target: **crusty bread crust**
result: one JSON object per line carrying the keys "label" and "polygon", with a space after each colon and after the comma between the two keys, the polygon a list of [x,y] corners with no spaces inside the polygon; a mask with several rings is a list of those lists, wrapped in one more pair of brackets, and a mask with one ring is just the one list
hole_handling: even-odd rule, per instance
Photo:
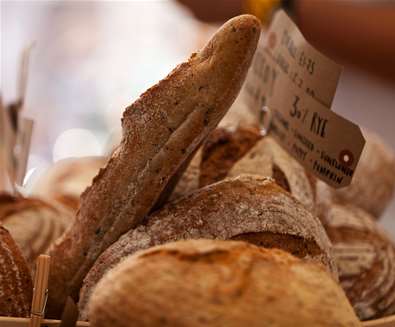
{"label": "crusty bread crust", "polygon": [[321,207],[321,218],[333,245],[333,254],[338,267],[340,282],[356,312],[361,320],[378,318],[395,313],[395,245],[376,223],[371,215],[360,209],[350,205],[346,206],[333,204],[325,208]]}
{"label": "crusty bread crust", "polygon": [[52,257],[48,309],[51,316],[60,315],[66,296],[71,294],[76,300],[83,279],[98,256],[124,233],[138,225],[149,213],[155,205],[171,179],[204,139],[215,127],[231,105],[236,97],[244,80],[256,48],[260,33],[260,23],[253,15],[243,15],[230,20],[217,32],[204,49],[179,66],[164,79],[141,95],[139,99],[125,110],[122,121],[123,135],[121,143],[107,164],[94,179],[92,185],[81,196],[81,205],[74,224],[50,253]]}
{"label": "crusty bread crust", "polygon": [[30,315],[30,309],[32,298],[32,291],[33,287],[31,277],[31,273],[23,256],[18,247],[7,230],[0,226],[0,316],[27,317]]}
{"label": "crusty bread crust", "polygon": [[256,174],[264,176],[273,177],[279,185],[289,192],[312,212],[315,210],[315,191],[314,187],[304,168],[294,159],[270,136],[266,136],[261,140],[242,158],[234,164],[233,168],[229,171],[228,176],[233,177],[242,174]]}
{"label": "crusty bread crust", "polygon": [[73,219],[72,213],[59,207],[55,207],[44,201],[32,198],[24,198],[20,196],[13,196],[0,194],[0,223],[8,230],[20,249],[29,266],[33,269],[36,259],[39,255],[47,252],[51,244],[60,237],[71,223]]}
{"label": "crusty bread crust", "polygon": [[330,252],[330,243],[319,220],[287,192],[270,179],[258,176],[243,175],[233,179],[229,179],[210,185],[174,202],[169,204],[149,217],[147,225],[141,226],[125,234],[100,256],[85,279],[81,292],[79,304],[83,319],[87,319],[87,313],[86,306],[92,289],[107,271],[127,256],[132,254],[139,250],[173,241],[184,239],[197,239],[201,238],[226,240],[233,239],[245,240],[268,247],[274,247],[281,248],[310,261],[321,263],[337,278],[337,271]]}
{"label": "crusty bread crust", "polygon": [[260,248],[244,242],[203,240],[191,240],[171,243],[139,252],[122,262],[102,279],[94,290],[90,307],[91,327],[100,327],[155,326],[206,326],[211,327],[270,326],[274,327],[303,326],[329,327],[336,326],[361,326],[350,305],[343,291],[324,269],[316,264],[304,262],[281,250]]}
{"label": "crusty bread crust", "polygon": [[239,126],[235,129],[225,128],[218,128],[212,132],[203,145],[202,150],[202,159],[200,165],[199,186],[202,187],[219,181],[227,177],[229,171],[237,161],[243,157],[258,141],[261,137],[259,129],[251,126]]}
{"label": "crusty bread crust", "polygon": [[363,209],[377,219],[381,216],[387,206],[390,202],[394,194],[395,188],[395,152],[390,148],[376,135],[370,132],[364,131],[364,135],[366,139],[366,143],[351,183],[350,185],[344,188],[336,189],[331,189],[331,201],[341,204],[351,204]]}

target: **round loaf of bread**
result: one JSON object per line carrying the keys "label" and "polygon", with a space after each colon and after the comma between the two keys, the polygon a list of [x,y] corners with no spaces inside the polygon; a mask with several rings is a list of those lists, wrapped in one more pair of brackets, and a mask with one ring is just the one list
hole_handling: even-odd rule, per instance
{"label": "round loaf of bread", "polygon": [[260,248],[244,242],[203,240],[190,240],[171,243],[140,252],[126,259],[104,277],[95,288],[90,305],[90,327],[162,326],[225,326],[230,327],[251,326],[317,326],[361,326],[342,289],[323,268],[316,264],[304,262],[281,250]]}
{"label": "round loaf of bread", "polygon": [[228,176],[233,177],[242,174],[257,174],[257,175],[273,177],[279,185],[289,192],[312,212],[315,210],[315,183],[303,167],[284,150],[277,143],[272,137],[266,136],[261,140],[242,158],[234,164],[232,169],[229,171]]}
{"label": "round loaf of bread", "polygon": [[46,253],[49,248],[64,232],[73,219],[71,212],[53,206],[41,200],[29,198],[16,197],[6,194],[0,194],[0,223],[8,230],[19,247],[29,266],[33,268],[36,258],[41,254]]}
{"label": "round loaf of bread", "polygon": [[280,187],[271,179],[258,176],[243,175],[233,179],[226,179],[215,184],[210,185],[166,206],[149,217],[148,223],[130,231],[123,236],[100,256],[84,280],[80,295],[79,305],[82,319],[88,319],[86,306],[93,288],[106,272],[127,256],[139,250],[178,240],[203,238],[207,239],[236,240],[243,240],[266,248],[280,248],[306,260],[320,263],[337,278],[337,273],[335,265],[331,257],[330,243],[320,221],[287,192]]}
{"label": "round loaf of bread", "polygon": [[24,258],[18,247],[7,230],[0,225],[0,316],[27,317],[30,315],[30,309],[32,298],[32,289],[33,289],[30,271]]}
{"label": "round loaf of bread", "polygon": [[375,217],[379,218],[391,200],[394,193],[395,185],[395,156],[393,151],[387,146],[383,142],[378,136],[372,133],[368,133],[364,132],[366,143],[351,183],[348,187],[337,189],[333,189],[333,201],[346,204],[352,204],[363,209]]}
{"label": "round loaf of bread", "polygon": [[202,157],[200,165],[200,169],[199,186],[202,187],[219,181],[225,178],[230,170],[236,162],[246,154],[258,141],[261,137],[258,129],[254,127],[244,127],[240,126],[235,129],[218,128],[212,132],[203,145],[202,150]]}
{"label": "round loaf of bread", "polygon": [[374,221],[372,216],[362,210],[352,206],[343,206],[333,204],[322,211],[321,217],[328,234],[333,244],[333,252],[338,268],[340,281],[359,318],[363,320],[377,318],[395,313],[395,246]]}
{"label": "round loaf of bread", "polygon": [[49,200],[49,202],[56,201],[69,208],[75,211],[78,209],[80,196],[85,189],[91,184],[93,179],[106,162],[106,158],[97,156],[98,157],[90,157],[70,158],[58,161],[45,172],[34,184],[32,190],[32,195],[38,197]]}

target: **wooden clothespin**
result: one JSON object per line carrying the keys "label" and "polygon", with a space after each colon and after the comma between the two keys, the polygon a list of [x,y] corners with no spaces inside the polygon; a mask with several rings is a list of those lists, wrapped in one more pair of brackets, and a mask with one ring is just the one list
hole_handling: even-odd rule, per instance
{"label": "wooden clothespin", "polygon": [[36,269],[34,282],[33,297],[31,311],[30,327],[41,327],[41,322],[44,317],[45,312],[45,308],[48,296],[48,283],[50,264],[50,257],[47,255],[40,255],[36,262]]}

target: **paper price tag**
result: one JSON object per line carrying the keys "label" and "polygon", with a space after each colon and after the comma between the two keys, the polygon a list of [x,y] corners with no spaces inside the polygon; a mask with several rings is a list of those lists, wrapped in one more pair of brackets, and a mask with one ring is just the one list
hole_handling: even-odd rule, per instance
{"label": "paper price tag", "polygon": [[342,68],[310,46],[292,21],[282,10],[276,14],[268,31],[259,43],[257,51],[243,88],[241,96],[251,110],[258,114],[263,106],[267,106],[270,112],[271,120],[270,133],[284,148],[308,170],[333,187],[337,188],[349,185],[362,152],[365,141],[359,127],[330,110]]}

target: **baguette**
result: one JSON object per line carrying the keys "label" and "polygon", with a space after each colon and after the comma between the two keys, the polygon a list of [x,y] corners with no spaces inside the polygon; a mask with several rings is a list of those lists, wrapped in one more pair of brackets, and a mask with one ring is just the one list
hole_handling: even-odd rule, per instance
{"label": "baguette", "polygon": [[180,65],[163,80],[148,90],[135,102],[125,110],[122,121],[123,135],[121,143],[107,164],[94,179],[92,185],[82,194],[80,207],[75,222],[60,241],[50,252],[52,256],[48,308],[51,316],[58,316],[62,310],[66,297],[70,294],[76,301],[84,277],[100,254],[127,231],[138,226],[154,207],[159,199],[163,200],[163,191],[170,195],[166,187],[172,178],[192,155],[205,138],[216,126],[233,102],[239,92],[249,67],[258,42],[261,27],[258,19],[250,15],[242,15],[227,22],[213,37],[203,50],[194,55],[186,62]]}
{"label": "baguette", "polygon": [[79,305],[82,319],[88,319],[86,306],[93,288],[106,272],[126,257],[142,249],[182,239],[200,239],[243,240],[263,247],[280,248],[308,261],[312,261],[322,264],[337,279],[337,273],[335,265],[331,257],[330,243],[318,218],[314,216],[302,205],[272,180],[258,176],[243,175],[233,179],[228,179],[201,189],[179,200],[169,204],[149,217],[147,225],[141,226],[124,235],[106,251],[100,256],[85,279],[81,292]]}
{"label": "baguette", "polygon": [[203,240],[190,240],[171,243],[139,252],[125,260],[107,274],[99,283],[93,293],[90,308],[90,327],[190,326],[225,327],[234,327],[247,326],[252,327],[265,326],[278,327],[301,326],[329,327],[336,326],[361,326],[341,288],[322,267],[312,263],[304,262],[281,250],[260,248],[244,242]]}

